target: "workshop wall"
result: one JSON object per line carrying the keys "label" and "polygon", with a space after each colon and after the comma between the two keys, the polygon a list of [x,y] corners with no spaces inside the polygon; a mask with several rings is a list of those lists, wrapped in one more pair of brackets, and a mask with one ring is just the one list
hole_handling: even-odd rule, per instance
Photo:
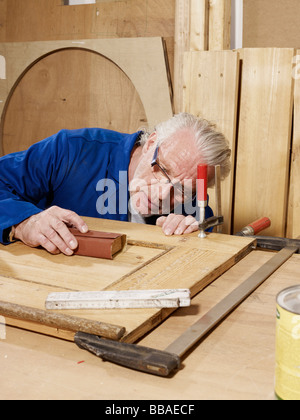
{"label": "workshop wall", "polygon": [[72,6],[64,6],[62,0],[0,0],[0,42],[19,42],[52,40],[110,38],[139,37],[148,37],[159,36],[165,40],[171,72],[174,66],[174,38],[175,16],[175,0],[107,0],[92,4]]}
{"label": "workshop wall", "polygon": [[[0,0],[0,42],[5,43],[5,51],[11,57],[13,50],[8,44],[14,42],[22,44],[23,48],[17,57],[7,60],[7,77],[6,84],[13,88],[7,102],[5,81],[0,80],[0,114],[5,103],[1,124],[0,154],[22,150],[31,144],[63,128],[73,128],[98,126],[124,132],[133,132],[143,127],[156,123],[159,118],[166,119],[172,115],[171,69],[174,58],[174,0],[145,0],[122,1],[108,0],[87,5],[65,6],[62,0]],[[114,48],[114,60],[109,53],[103,58],[85,50],[83,40],[108,39],[117,41],[111,46],[111,42],[107,42],[108,48]],[[42,56],[44,49],[37,41],[53,42],[47,51],[50,57],[38,57],[35,52],[40,50]],[[54,51],[60,48],[58,42],[64,40],[74,40],[74,45],[67,44],[69,51]],[[127,50],[128,60],[122,68],[117,57],[123,57]],[[26,55],[32,56],[33,51],[36,63],[27,62]],[[151,86],[150,70],[156,82],[155,89]],[[143,50],[140,42],[129,42],[146,38]],[[19,72],[13,81],[14,86],[10,83],[17,68]],[[148,85],[145,78],[146,71],[143,66],[148,70]],[[158,104],[150,109],[155,97]],[[119,47],[114,44],[124,39]],[[29,68],[21,65],[26,63]]]}
{"label": "workshop wall", "polygon": [[299,31],[300,23],[300,4],[299,0],[243,0],[244,14],[243,47],[256,47],[260,48],[264,47],[291,48],[300,48],[300,35]]}
{"label": "workshop wall", "polygon": [[0,106],[1,122],[0,143],[4,154],[27,149],[30,145],[62,129],[73,129],[85,127],[100,127],[123,132],[134,132],[143,127],[156,125],[157,121],[169,119],[172,115],[172,107],[162,38],[157,37],[145,38],[89,39],[77,41],[68,40],[62,41],[47,41],[0,43],[0,56],[5,57],[7,74],[6,79],[0,81]]}

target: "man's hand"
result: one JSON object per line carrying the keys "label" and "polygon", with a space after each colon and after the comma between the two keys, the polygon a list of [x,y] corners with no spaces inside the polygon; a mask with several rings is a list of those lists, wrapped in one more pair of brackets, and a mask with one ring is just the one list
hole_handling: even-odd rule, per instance
{"label": "man's hand", "polygon": [[67,226],[73,226],[83,233],[88,231],[88,228],[84,221],[75,213],[69,210],[66,210],[56,206],[54,206],[38,214],[32,216],[22,222],[15,227],[14,237],[21,240],[25,244],[31,247],[36,247],[41,246],[49,252],[53,254],[57,254],[61,252],[67,255],[72,255],[78,244],[74,236],[70,232]]}
{"label": "man's hand", "polygon": [[167,217],[163,216],[157,219],[156,225],[161,227],[164,233],[169,236],[174,234],[179,235],[186,234],[194,232],[198,230],[198,222],[194,217],[190,216],[186,216],[174,214],[169,214]]}

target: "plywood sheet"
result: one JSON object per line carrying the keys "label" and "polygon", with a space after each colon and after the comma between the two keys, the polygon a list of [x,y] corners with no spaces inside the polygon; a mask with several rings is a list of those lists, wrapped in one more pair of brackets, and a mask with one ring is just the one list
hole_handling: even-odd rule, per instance
{"label": "plywood sheet", "polygon": [[291,169],[289,189],[289,201],[287,227],[287,237],[292,238],[296,238],[300,236],[300,50],[298,50],[295,59],[295,65],[293,74],[295,79],[294,108],[294,119],[293,142],[292,148]]}
{"label": "plywood sheet", "polygon": [[93,4],[86,4],[75,6],[63,6],[63,0],[0,0],[0,42],[21,42],[59,40],[70,39],[74,40],[104,38],[163,37],[166,47],[171,72],[173,75],[174,58],[175,0],[102,0]]}
{"label": "plywood sheet", "polygon": [[259,48],[270,47],[287,48],[291,47],[296,48],[300,47],[299,27],[300,23],[300,4],[299,0],[247,0],[243,0],[243,9],[244,13],[243,24],[243,47]]}
{"label": "plywood sheet", "polygon": [[[223,233],[231,233],[231,223],[234,171],[235,150],[236,134],[236,124],[238,97],[239,69],[239,53],[230,51],[200,51],[198,52],[189,52],[185,53],[184,66],[184,110],[193,114],[211,121],[216,124],[217,129],[223,133],[229,142],[232,152],[232,170],[230,175],[222,184],[222,212],[224,216],[225,222],[223,229]],[[210,205],[215,211],[215,195],[214,190],[209,190]]]}
{"label": "plywood sheet", "polygon": [[[76,291],[180,288],[190,288],[192,297],[232,266],[241,258],[250,251],[253,240],[247,238],[233,237],[228,235],[210,234],[206,239],[199,239],[196,234],[176,237],[166,237],[158,227],[86,218],[90,229],[125,233],[129,239],[126,251],[119,255],[112,261],[77,256],[51,255],[40,249],[31,249],[18,242],[7,247],[0,245],[0,315],[6,316],[6,323],[72,340],[75,331],[83,327],[89,332],[128,342],[134,342],[157,325],[172,312],[172,309],[149,309],[58,311],[46,311],[44,307],[47,296],[52,291]],[[120,331],[125,328],[125,333]]]}
{"label": "plywood sheet", "polygon": [[2,132],[3,154],[7,154],[27,149],[32,144],[49,136],[63,129],[78,129],[84,127],[97,127],[130,133],[137,131],[142,126],[147,125],[147,118],[140,97],[131,81],[123,71],[110,60],[98,54],[82,49],[66,49],[46,56],[35,64],[21,79],[11,95],[3,117]]}
{"label": "plywood sheet", "polygon": [[231,33],[231,0],[209,0],[209,50],[229,50],[230,48],[231,41],[230,37]]}
{"label": "plywood sheet", "polygon": [[[0,55],[5,56],[7,78],[0,81],[0,114],[1,114],[11,89],[19,82],[21,76],[36,62],[53,52],[71,48],[78,48],[100,54],[110,60],[123,71],[133,84],[139,96],[144,108],[147,120],[147,124],[152,127],[161,121],[166,120],[172,116],[172,110],[169,81],[168,76],[163,45],[161,38],[124,38],[120,39],[106,39],[71,41],[52,41],[21,43],[0,43]],[[87,87],[87,97],[92,96],[95,85],[91,84]],[[70,75],[75,87],[77,72],[76,66]],[[87,81],[89,82],[89,71],[93,72],[92,68],[86,67],[86,73]],[[54,119],[61,113],[50,116]],[[72,94],[76,97],[76,88]],[[59,79],[55,84],[59,85]],[[99,83],[105,84],[105,80]],[[101,113],[101,108],[97,110]]]}
{"label": "plywood sheet", "polygon": [[269,48],[265,49],[245,49],[241,51],[243,63],[242,72],[238,141],[237,155],[236,184],[234,214],[234,231],[238,231],[249,223],[263,216],[271,218],[272,226],[264,234],[274,236],[285,236],[285,232],[287,209],[289,169],[289,156],[291,136],[292,109],[293,99],[293,80],[292,76],[294,49],[287,49]]}

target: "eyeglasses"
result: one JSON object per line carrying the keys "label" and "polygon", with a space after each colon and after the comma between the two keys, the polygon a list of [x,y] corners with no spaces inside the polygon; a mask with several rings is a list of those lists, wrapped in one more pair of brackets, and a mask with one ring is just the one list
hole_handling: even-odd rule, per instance
{"label": "eyeglasses", "polygon": [[158,159],[159,145],[157,145],[155,149],[153,157],[151,163],[151,165],[152,169],[155,165],[159,170],[158,172],[153,171],[154,176],[159,182],[160,183],[167,184],[171,184],[174,189],[175,194],[175,190],[179,193],[182,200],[184,201],[185,197],[184,194],[183,187],[180,182],[176,183],[172,182],[172,181],[165,169],[158,163]]}

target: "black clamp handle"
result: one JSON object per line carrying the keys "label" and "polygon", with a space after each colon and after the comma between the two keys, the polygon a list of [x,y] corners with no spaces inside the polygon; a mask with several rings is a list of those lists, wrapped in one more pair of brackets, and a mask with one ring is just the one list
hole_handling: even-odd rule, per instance
{"label": "black clamp handle", "polygon": [[170,375],[175,370],[179,369],[181,362],[180,357],[175,354],[150,348],[101,338],[97,336],[81,332],[77,332],[74,337],[75,343],[81,348],[87,350],[106,361],[108,361],[133,369],[165,377]]}

